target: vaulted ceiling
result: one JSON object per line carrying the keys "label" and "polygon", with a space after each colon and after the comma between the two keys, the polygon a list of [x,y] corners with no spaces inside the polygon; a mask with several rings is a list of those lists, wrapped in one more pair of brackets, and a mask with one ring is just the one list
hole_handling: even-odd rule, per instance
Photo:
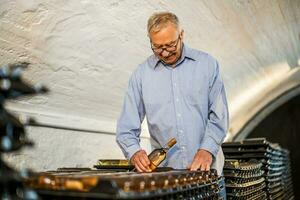
{"label": "vaulted ceiling", "polygon": [[130,74],[151,52],[146,32],[146,26],[147,18],[155,11],[169,10],[177,14],[185,31],[185,42],[188,46],[208,52],[219,60],[229,101],[231,123],[227,140],[233,139],[258,113],[272,104],[269,110],[274,109],[274,103],[281,97],[287,95],[286,100],[293,97],[292,92],[299,94],[297,88],[300,83],[300,0],[277,0],[253,1],[227,0],[221,1],[201,0],[184,1],[178,0],[171,1],[161,0],[142,1],[136,0],[128,1],[112,0],[114,1],[72,0],[65,1],[57,0],[42,1],[38,0],[23,1],[19,0],[0,0],[0,64],[4,64],[19,61],[28,61],[32,63],[29,69],[25,72],[24,77],[31,82],[41,82],[48,86],[52,92],[48,95],[28,98],[9,103],[7,107],[15,111],[36,116],[40,122],[65,127],[114,133],[116,123],[122,104],[124,94]]}

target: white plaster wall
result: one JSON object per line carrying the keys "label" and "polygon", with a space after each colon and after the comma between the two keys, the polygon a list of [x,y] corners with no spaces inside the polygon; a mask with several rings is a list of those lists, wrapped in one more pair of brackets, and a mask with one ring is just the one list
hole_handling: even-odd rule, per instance
{"label": "white plaster wall", "polygon": [[[103,132],[114,133],[116,121],[121,109],[124,94],[130,74],[151,52],[146,34],[146,23],[149,16],[156,11],[168,10],[176,13],[181,20],[185,33],[185,41],[189,46],[209,52],[219,60],[221,67],[229,101],[231,120],[229,139],[261,108],[283,92],[299,84],[300,35],[300,0],[255,0],[251,1],[245,0],[151,0],[147,1],[133,0],[43,0],[0,0],[0,64],[18,61],[29,61],[33,65],[23,74],[27,80],[34,83],[41,82],[48,86],[52,92],[47,95],[32,97],[8,103],[6,108],[25,114],[35,116],[40,123],[101,132],[96,136],[87,136],[83,133],[74,133],[62,130],[31,128],[31,137],[38,141],[45,136],[53,142],[40,144],[44,148],[38,148],[7,158],[17,165],[21,162],[37,169],[44,169],[58,166],[81,165],[93,157],[106,158],[110,155],[120,157],[120,151],[115,145],[114,138],[100,133]],[[75,158],[67,162],[62,159],[55,160],[57,152],[64,156],[73,155],[77,146],[67,142],[69,137],[74,137],[79,142],[83,140],[95,144],[98,140],[115,148],[109,149],[94,145],[84,147],[89,152],[102,152],[98,154],[80,156],[79,161]],[[31,164],[37,162],[38,157],[47,157],[49,165]],[[147,132],[144,128],[143,135],[147,139]],[[61,149],[54,153],[52,149]],[[61,138],[62,133],[65,137]]]}
{"label": "white plaster wall", "polygon": [[[29,139],[35,142],[34,148],[29,147],[23,148],[21,151],[5,154],[4,159],[12,166],[17,169],[21,169],[28,168],[37,171],[53,170],[62,167],[92,167],[96,164],[98,159],[102,158],[113,159],[119,159],[123,157],[122,152],[114,141],[115,136],[112,134],[103,134],[72,131],[40,127],[28,127],[27,130]],[[141,146],[146,149],[151,149],[147,140],[143,138],[141,141]]]}

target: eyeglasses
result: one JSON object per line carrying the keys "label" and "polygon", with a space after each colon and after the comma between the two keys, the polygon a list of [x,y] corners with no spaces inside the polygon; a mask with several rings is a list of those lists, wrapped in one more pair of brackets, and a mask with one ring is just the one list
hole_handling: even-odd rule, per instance
{"label": "eyeglasses", "polygon": [[160,46],[156,46],[151,42],[150,41],[151,45],[151,48],[153,52],[157,54],[161,54],[164,50],[168,52],[168,53],[172,53],[172,52],[176,51],[178,44],[181,38],[179,33],[178,39],[174,41],[169,44]]}

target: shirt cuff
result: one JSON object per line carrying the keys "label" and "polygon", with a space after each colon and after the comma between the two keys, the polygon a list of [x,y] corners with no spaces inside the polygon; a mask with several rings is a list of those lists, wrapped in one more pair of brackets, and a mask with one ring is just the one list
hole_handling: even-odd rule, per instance
{"label": "shirt cuff", "polygon": [[209,152],[213,155],[213,156],[215,159],[219,150],[220,146],[212,137],[208,136],[203,139],[202,144],[199,149],[203,149]]}
{"label": "shirt cuff", "polygon": [[126,153],[127,153],[126,157],[130,162],[131,157],[138,151],[142,149],[141,148],[138,144],[134,144],[132,145],[128,147],[127,146]]}

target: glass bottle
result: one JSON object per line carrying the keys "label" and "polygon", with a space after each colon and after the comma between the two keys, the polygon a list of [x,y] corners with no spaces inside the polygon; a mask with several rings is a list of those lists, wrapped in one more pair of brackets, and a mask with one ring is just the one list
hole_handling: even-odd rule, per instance
{"label": "glass bottle", "polygon": [[149,166],[152,171],[156,169],[159,165],[166,157],[166,155],[169,149],[175,145],[177,141],[175,140],[177,139],[173,138],[163,147],[158,149],[154,149],[148,156],[150,161],[150,166]]}

